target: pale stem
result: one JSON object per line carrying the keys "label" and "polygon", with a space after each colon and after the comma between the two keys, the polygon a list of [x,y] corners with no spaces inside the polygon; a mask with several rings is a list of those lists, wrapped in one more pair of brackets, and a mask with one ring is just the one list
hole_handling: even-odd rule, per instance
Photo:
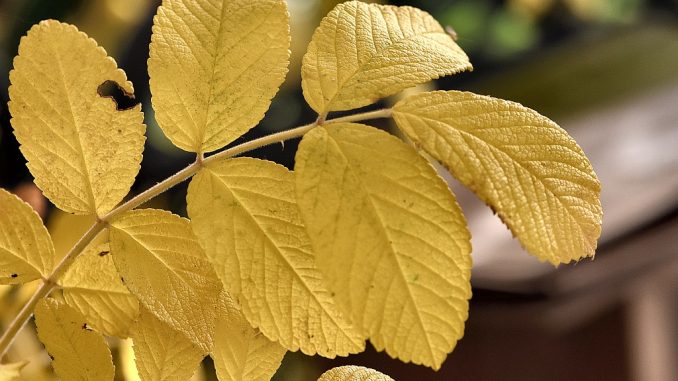
{"label": "pale stem", "polygon": [[92,240],[98,234],[104,229],[105,223],[97,220],[62,259],[57,265],[49,276],[43,282],[34,293],[27,303],[23,306],[21,310],[0,338],[0,360],[3,358],[18,333],[24,326],[31,316],[35,306],[41,299],[49,294],[54,288],[58,279],[67,269],[73,261]]}
{"label": "pale stem", "polygon": [[[307,132],[318,126],[317,120],[316,122],[269,135],[249,141],[205,158],[201,156],[192,163],[180,171],[127,201],[105,215],[98,218],[96,223],[86,232],[43,282],[24,306],[0,338],[0,360],[3,358],[17,334],[30,318],[37,303],[54,289],[59,278],[82,251],[111,220],[118,216],[139,206],[196,174],[203,166],[218,160],[233,157],[252,150],[276,143],[303,136]],[[324,121],[325,125],[333,123],[351,122],[391,117],[391,109],[382,109],[337,118]]]}

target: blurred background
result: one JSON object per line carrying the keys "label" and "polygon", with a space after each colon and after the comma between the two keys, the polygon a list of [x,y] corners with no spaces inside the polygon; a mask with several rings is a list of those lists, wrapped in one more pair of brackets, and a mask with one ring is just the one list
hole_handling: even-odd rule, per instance
{"label": "blurred background", "polygon": [[[465,335],[439,372],[396,361],[368,346],[366,353],[332,361],[289,352],[275,380],[313,380],[331,366],[350,364],[370,366],[400,380],[623,380],[674,381],[678,379],[678,0],[411,0],[390,3],[420,7],[457,32],[459,45],[468,53],[476,69],[413,90],[460,89],[517,101],[555,120],[577,140],[591,160],[603,186],[604,229],[596,258],[556,269],[527,255],[491,211],[445,173],[469,221],[474,247],[473,296]],[[129,75],[145,114],[148,138],[142,168],[132,192],[138,193],[190,163],[194,157],[173,147],[157,126],[150,103],[146,64],[153,15],[159,0],[0,0],[0,185],[18,193],[42,213],[54,237],[58,251],[64,252],[90,224],[88,217],[74,217],[53,209],[34,186],[13,137],[6,105],[9,72],[20,38],[35,23],[48,17],[71,23],[98,41]],[[292,19],[292,65],[286,82],[260,125],[237,142],[314,121],[315,117],[300,93],[300,62],[314,28],[338,1],[288,0]],[[28,380],[50,380],[49,360],[28,324],[6,360],[32,359],[23,373]],[[0,325],[6,326],[35,285],[19,287],[0,286]],[[112,341],[119,380],[134,380],[133,355],[128,341]],[[292,167],[298,140],[249,153]],[[155,200],[152,205],[185,214],[185,184]],[[214,380],[212,365],[206,360],[194,380]],[[388,106],[396,99],[387,99],[371,108]],[[387,121],[376,126],[395,132]]]}

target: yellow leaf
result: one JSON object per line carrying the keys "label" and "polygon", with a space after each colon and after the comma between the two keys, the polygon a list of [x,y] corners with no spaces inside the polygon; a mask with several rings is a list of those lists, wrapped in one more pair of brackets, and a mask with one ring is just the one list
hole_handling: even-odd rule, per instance
{"label": "yellow leaf", "polygon": [[453,195],[433,167],[413,149],[395,137],[366,125],[341,123],[314,129],[303,138],[296,156],[297,199],[317,256],[317,264],[330,290],[334,293],[339,304],[352,317],[352,321],[366,333],[376,348],[402,360],[426,365],[437,369],[462,335],[470,296],[471,246],[465,220]]}
{"label": "yellow leaf", "polygon": [[190,184],[187,198],[189,215],[193,221],[193,227],[228,292],[235,297],[248,321],[271,339],[279,342],[289,350],[330,357],[363,351],[365,341],[339,313],[317,270],[308,237],[299,215],[295,199],[293,174],[283,167],[271,162],[247,158],[239,158],[212,163],[198,173]]}
{"label": "yellow leaf", "polygon": [[56,206],[70,213],[102,215],[111,210],[128,192],[139,169],[144,143],[145,128],[140,105],[127,110],[117,111],[114,100],[98,95],[98,87],[107,81],[113,81],[127,93],[133,93],[132,84],[126,80],[125,74],[97,43],[71,25],[48,19],[35,25],[21,41],[18,55],[14,61],[14,69],[10,74],[9,103],[14,131],[36,183]]}
{"label": "yellow leaf", "polygon": [[28,363],[26,360],[21,362],[4,364],[0,364],[0,381],[19,381],[21,378],[21,369],[25,367]]}
{"label": "yellow leaf", "polygon": [[92,215],[81,215],[71,214],[58,209],[55,209],[50,212],[49,217],[46,222],[46,226],[50,234],[55,250],[55,262],[62,259],[96,221],[96,216]]}
{"label": "yellow leaf", "polygon": [[435,19],[425,12],[415,8],[373,4],[351,1],[339,5],[325,17],[315,32],[302,63],[302,86],[305,98],[311,107],[321,115],[330,111],[348,110],[374,103],[380,98],[396,93],[406,88],[446,75],[473,69],[467,56]]}
{"label": "yellow leaf", "polygon": [[217,305],[215,300],[222,287],[191,229],[189,221],[165,211],[150,209],[130,211],[111,222],[110,239],[114,263],[129,290],[137,297],[142,305],[162,321],[184,334],[206,353],[210,351]]}
{"label": "yellow leaf", "polygon": [[138,301],[123,284],[114,265],[108,242],[100,243],[92,242],[69,268],[67,272],[58,282],[62,289],[65,302],[85,316],[94,328],[109,336],[126,337],[131,326],[139,312]]}
{"label": "yellow leaf", "polygon": [[209,152],[220,148],[231,142],[257,124],[263,117],[287,72],[290,40],[288,8],[283,0],[250,1],[246,0],[218,1],[197,0],[193,1],[164,0],[154,19],[152,41],[150,46],[149,71],[153,105],[160,126],[172,142],[178,147],[190,152]]}
{"label": "yellow leaf", "polygon": [[114,370],[110,351],[101,333],[93,330],[89,327],[84,317],[78,312],[65,304],[56,301],[52,299],[43,299],[36,305],[35,314],[38,336],[53,359],[52,366],[59,377],[64,380],[113,380]]}
{"label": "yellow leaf", "polygon": [[51,239],[38,214],[26,203],[14,195],[0,188],[0,284],[14,284],[25,283],[43,277],[47,278],[53,267],[55,252]]}
{"label": "yellow leaf", "polygon": [[229,295],[224,292],[222,296],[222,309],[216,324],[214,348],[211,355],[220,381],[269,381],[279,367],[286,351],[281,345],[268,339],[245,320],[238,307]]}
{"label": "yellow leaf", "polygon": [[547,260],[554,264],[565,263],[588,256],[593,256],[601,230],[602,211],[600,201],[600,184],[589,161],[574,140],[552,121],[532,110],[513,102],[457,91],[416,94],[395,105],[393,115],[400,128],[417,144],[445,165],[459,181],[467,186],[496,211],[527,250],[541,260]]}
{"label": "yellow leaf", "polygon": [[358,366],[342,366],[333,368],[325,372],[317,381],[394,381],[391,377],[372,369]]}
{"label": "yellow leaf", "polygon": [[134,350],[136,365],[141,380],[168,381],[172,380],[181,381],[188,380],[195,372],[205,355],[204,351],[190,340],[182,333],[156,318],[154,314],[142,307],[138,320],[132,329],[131,334],[134,344]]}

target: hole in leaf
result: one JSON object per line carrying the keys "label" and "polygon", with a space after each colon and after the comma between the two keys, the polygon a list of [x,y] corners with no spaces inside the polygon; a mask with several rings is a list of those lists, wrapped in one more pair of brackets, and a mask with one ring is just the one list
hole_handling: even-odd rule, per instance
{"label": "hole in leaf", "polygon": [[11,273],[11,278],[17,278],[18,276],[18,274],[14,273],[12,275]]}
{"label": "hole in leaf", "polygon": [[118,111],[130,109],[140,103],[135,99],[133,94],[127,92],[116,82],[109,79],[98,86],[97,91],[98,95],[102,97],[111,99],[114,103]]}

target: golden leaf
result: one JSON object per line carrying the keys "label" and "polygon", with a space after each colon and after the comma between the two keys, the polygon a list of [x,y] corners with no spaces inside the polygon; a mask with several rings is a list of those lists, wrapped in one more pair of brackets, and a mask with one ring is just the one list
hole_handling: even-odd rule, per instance
{"label": "golden leaf", "polygon": [[49,234],[37,213],[26,203],[14,195],[0,188],[0,284],[14,284],[25,283],[42,277],[47,278],[52,269],[54,263],[55,251]]}
{"label": "golden leaf", "polygon": [[229,295],[224,292],[222,296],[221,310],[215,327],[215,342],[211,357],[213,358],[217,374],[220,381],[269,381],[279,367],[286,351],[280,344],[271,341],[260,332],[252,327],[240,312],[239,308]]}
{"label": "golden leaf", "polygon": [[83,314],[93,327],[108,336],[127,337],[129,329],[139,313],[138,301],[123,284],[114,265],[108,242],[98,243],[94,240],[76,259],[58,282],[63,291],[64,301],[69,305]]}
{"label": "golden leaf", "polygon": [[131,332],[131,336],[134,343],[134,353],[137,370],[142,381],[186,381],[193,375],[205,356],[205,352],[182,333],[174,329],[160,320],[146,309],[141,306],[141,312]]}
{"label": "golden leaf", "polygon": [[247,320],[271,339],[279,342],[288,350],[331,357],[363,351],[364,340],[338,311],[315,266],[309,239],[300,217],[294,196],[294,176],[286,168],[271,162],[247,158],[239,158],[212,163],[198,173],[190,184],[187,198],[189,215],[193,222],[193,227],[228,292],[237,300]]}
{"label": "golden leaf", "polygon": [[165,0],[155,16],[149,62],[149,71],[153,105],[160,127],[176,146],[189,152],[208,152],[221,148],[246,132],[260,121],[285,77],[289,60],[289,18],[285,1],[279,0],[249,1],[245,0],[217,1],[198,0],[194,1]]}
{"label": "golden leaf", "polygon": [[125,213],[111,222],[110,233],[111,248],[115,265],[129,290],[138,298],[141,304],[158,318],[183,334],[207,353],[211,347],[217,304],[215,299],[222,287],[191,229],[189,221],[165,211],[150,209],[143,209]]}
{"label": "golden leaf", "polygon": [[139,170],[145,138],[145,128],[140,104],[128,110],[117,110],[115,102],[98,95],[99,86],[108,81],[114,82],[126,93],[133,94],[132,84],[127,81],[125,74],[97,43],[71,25],[48,19],[35,25],[21,41],[18,55],[14,61],[14,70],[10,72],[9,104],[13,128],[36,184],[56,206],[70,213],[103,215],[117,205],[128,192]]}
{"label": "golden leaf", "polygon": [[579,146],[568,134],[549,119],[516,103],[470,93],[454,91],[440,91],[413,95],[403,100],[394,107],[393,114],[398,126],[417,144],[446,166],[458,180],[471,189],[493,209],[527,250],[541,260],[546,260],[554,264],[563,263],[593,255],[601,232],[602,211],[600,201],[600,184],[589,161]]}
{"label": "golden leaf", "polygon": [[333,123],[313,130],[304,136],[296,156],[297,199],[317,256],[317,264],[340,306],[352,316],[352,321],[369,336],[376,348],[402,360],[426,365],[437,369],[462,335],[470,296],[471,246],[465,220],[453,195],[433,167],[413,149],[395,137],[366,125],[342,123]]}
{"label": "golden leaf", "polygon": [[352,109],[371,104],[381,98],[398,92],[406,88],[446,75],[473,69],[467,56],[435,19],[425,12],[411,7],[399,7],[350,1],[338,5],[323,20],[315,32],[302,63],[302,86],[305,98],[311,107],[321,115],[328,112]]}
{"label": "golden leaf", "polygon": [[113,381],[114,369],[110,351],[101,333],[91,329],[82,315],[71,307],[52,299],[42,299],[36,306],[35,315],[39,338],[43,343],[52,358],[52,365],[57,375],[64,380],[109,380]]}
{"label": "golden leaf", "polygon": [[331,369],[325,372],[317,381],[395,381],[390,377],[373,369],[357,366],[339,366]]}

